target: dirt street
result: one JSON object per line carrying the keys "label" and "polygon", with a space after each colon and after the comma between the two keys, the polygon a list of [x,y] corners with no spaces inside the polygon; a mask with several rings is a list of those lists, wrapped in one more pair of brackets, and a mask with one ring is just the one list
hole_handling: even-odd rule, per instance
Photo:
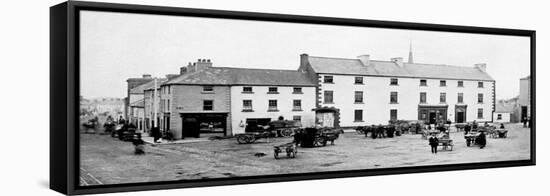
{"label": "dirt street", "polygon": [[454,151],[441,151],[437,154],[431,154],[427,140],[421,139],[420,135],[405,134],[399,137],[379,139],[373,139],[351,132],[342,134],[335,144],[324,147],[308,148],[298,148],[297,158],[291,159],[285,157],[277,160],[273,158],[273,146],[284,143],[291,142],[293,138],[270,138],[269,142],[264,139],[259,140],[253,144],[237,144],[236,139],[215,140],[195,143],[162,145],[146,145],[146,155],[133,155],[134,146],[129,142],[123,142],[108,135],[88,134],[81,134],[81,185],[181,180],[186,179],[220,178],[228,177],[313,172],[412,166],[514,160],[529,159],[530,155],[529,146],[529,129],[522,128],[520,124],[511,124],[506,126],[509,130],[508,138],[500,139],[487,138],[487,145],[483,150],[478,147],[467,147],[462,133],[452,132],[451,137],[454,141]]}

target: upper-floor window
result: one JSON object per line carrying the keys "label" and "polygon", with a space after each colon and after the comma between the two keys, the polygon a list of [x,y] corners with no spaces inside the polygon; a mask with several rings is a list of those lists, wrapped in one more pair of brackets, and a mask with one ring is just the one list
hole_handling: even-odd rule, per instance
{"label": "upper-floor window", "polygon": [[446,85],[446,80],[440,80],[440,85],[441,87],[445,87]]}
{"label": "upper-floor window", "polygon": [[398,103],[398,92],[391,92],[390,95],[390,103]]}
{"label": "upper-floor window", "polygon": [[478,88],[483,88],[484,87],[484,83],[482,82],[478,82]]}
{"label": "upper-floor window", "polygon": [[326,90],[328,91],[324,91],[324,103],[333,103],[333,91],[330,91]]}
{"label": "upper-floor window", "polygon": [[497,114],[497,120],[502,120],[502,114]]}
{"label": "upper-floor window", "polygon": [[268,111],[277,111],[277,100],[269,100],[268,103]]}
{"label": "upper-floor window", "polygon": [[355,77],[355,84],[363,84],[363,77]]}
{"label": "upper-floor window", "polygon": [[355,103],[363,103],[363,91],[355,91],[355,97],[354,95],[355,99]]}
{"label": "upper-floor window", "polygon": [[213,109],[213,100],[203,100],[203,110],[208,111],[214,110]]}
{"label": "upper-floor window", "polygon": [[253,92],[253,88],[251,87],[243,87],[243,88],[242,92],[245,93],[252,93]]}
{"label": "upper-floor window", "polygon": [[293,116],[293,121],[295,121],[301,123],[301,116],[297,115],[295,116]]}
{"label": "upper-floor window", "polygon": [[420,86],[427,86],[427,80],[425,79],[421,79],[420,82]]}
{"label": "upper-floor window", "polygon": [[483,103],[483,93],[479,93],[478,96],[478,103]]}
{"label": "upper-floor window", "polygon": [[293,89],[293,93],[296,94],[302,94],[303,92],[302,93],[302,88],[300,87],[294,87]]}
{"label": "upper-floor window", "polygon": [[457,102],[459,103],[463,103],[464,97],[463,93],[458,93]]}
{"label": "upper-floor window", "polygon": [[391,78],[390,81],[390,85],[398,85],[398,79],[396,78]]}
{"label": "upper-floor window", "polygon": [[427,93],[425,92],[421,92],[420,95],[420,103],[427,103],[426,96],[427,98]]}
{"label": "upper-floor window", "polygon": [[269,87],[268,90],[268,94],[277,94],[278,92],[278,88],[276,87]]}
{"label": "upper-floor window", "polygon": [[325,84],[326,83],[334,83],[333,78],[333,76],[324,76],[323,80]]}
{"label": "upper-floor window", "polygon": [[213,86],[203,86],[203,92],[213,92],[214,90]]}
{"label": "upper-floor window", "polygon": [[166,111],[169,112],[170,112],[170,101],[168,98],[166,106]]}
{"label": "upper-floor window", "polygon": [[252,104],[252,100],[243,100],[243,111],[252,111],[253,109]]}
{"label": "upper-floor window", "polygon": [[464,81],[458,81],[457,83],[457,87],[464,87]]}
{"label": "upper-floor window", "polygon": [[302,106],[301,101],[302,100],[293,100],[293,110],[296,111],[301,111],[302,109],[301,104]]}
{"label": "upper-floor window", "polygon": [[441,94],[440,92],[440,103],[446,103],[446,93],[442,92]]}

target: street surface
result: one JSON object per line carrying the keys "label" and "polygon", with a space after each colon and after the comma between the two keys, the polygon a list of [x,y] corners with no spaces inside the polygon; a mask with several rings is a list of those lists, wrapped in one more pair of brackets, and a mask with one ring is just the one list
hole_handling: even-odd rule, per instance
{"label": "street surface", "polygon": [[493,139],[487,136],[487,146],[483,149],[476,147],[467,147],[462,132],[457,132],[452,128],[451,137],[454,141],[454,151],[441,151],[441,146],[438,154],[432,154],[427,140],[421,139],[421,135],[406,134],[393,138],[373,139],[351,132],[342,133],[333,146],[329,144],[325,147],[307,148],[298,148],[297,158],[291,159],[286,157],[276,160],[273,156],[273,146],[290,142],[293,138],[270,138],[268,143],[264,138],[253,144],[238,144],[234,138],[193,143],[160,145],[146,145],[146,155],[133,155],[134,147],[130,142],[123,142],[108,135],[90,134],[81,134],[81,185],[111,184],[192,179],[221,178],[230,177],[329,171],[417,166],[512,160],[524,160],[530,158],[530,136],[528,128],[522,128],[520,124],[507,124],[508,138]]}

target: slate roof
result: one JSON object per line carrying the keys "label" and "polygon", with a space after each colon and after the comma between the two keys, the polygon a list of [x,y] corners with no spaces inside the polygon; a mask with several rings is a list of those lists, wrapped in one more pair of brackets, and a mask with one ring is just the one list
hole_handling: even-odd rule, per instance
{"label": "slate roof", "polygon": [[144,99],[140,99],[140,100],[134,102],[129,105],[132,107],[144,107]]}
{"label": "slate roof", "polygon": [[[130,88],[130,93],[133,94],[142,94],[147,90],[152,90],[154,86],[154,79],[151,81],[146,83],[135,87],[131,89]],[[161,85],[167,81],[169,80],[165,78],[158,78],[157,81],[157,88],[161,87],[159,86]]]}
{"label": "slate roof", "polygon": [[499,102],[495,105],[495,112],[500,113],[512,113],[515,109],[514,105],[509,103]]}
{"label": "slate roof", "polygon": [[430,78],[447,79],[479,80],[490,81],[494,81],[494,79],[485,72],[473,66],[468,67],[464,66],[455,66],[440,64],[431,64],[411,63],[403,62],[403,67],[401,67],[395,63],[390,61],[386,61],[370,60],[370,64],[366,66],[358,59],[352,59],[338,58],[322,57],[308,56],[309,63],[316,73],[335,74],[364,75],[377,76],[400,77]]}
{"label": "slate roof", "polygon": [[166,82],[165,84],[186,84],[209,85],[262,85],[269,86],[267,85],[278,86],[315,86],[316,84],[307,77],[306,73],[298,71],[292,70],[257,69],[221,67],[212,67],[204,69],[198,71],[181,75]]}

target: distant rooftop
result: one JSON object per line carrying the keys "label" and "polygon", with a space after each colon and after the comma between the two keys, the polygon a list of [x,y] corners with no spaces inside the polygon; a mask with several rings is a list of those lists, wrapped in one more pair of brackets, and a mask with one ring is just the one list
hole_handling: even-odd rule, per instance
{"label": "distant rooftop", "polygon": [[461,66],[456,66],[440,64],[432,64],[412,63],[402,62],[402,67],[395,62],[389,61],[370,60],[367,66],[359,59],[336,58],[328,57],[307,56],[309,63],[316,73],[337,74],[362,75],[376,76],[399,77],[429,78],[474,80],[493,81],[495,80],[484,71],[472,65],[471,67]]}

